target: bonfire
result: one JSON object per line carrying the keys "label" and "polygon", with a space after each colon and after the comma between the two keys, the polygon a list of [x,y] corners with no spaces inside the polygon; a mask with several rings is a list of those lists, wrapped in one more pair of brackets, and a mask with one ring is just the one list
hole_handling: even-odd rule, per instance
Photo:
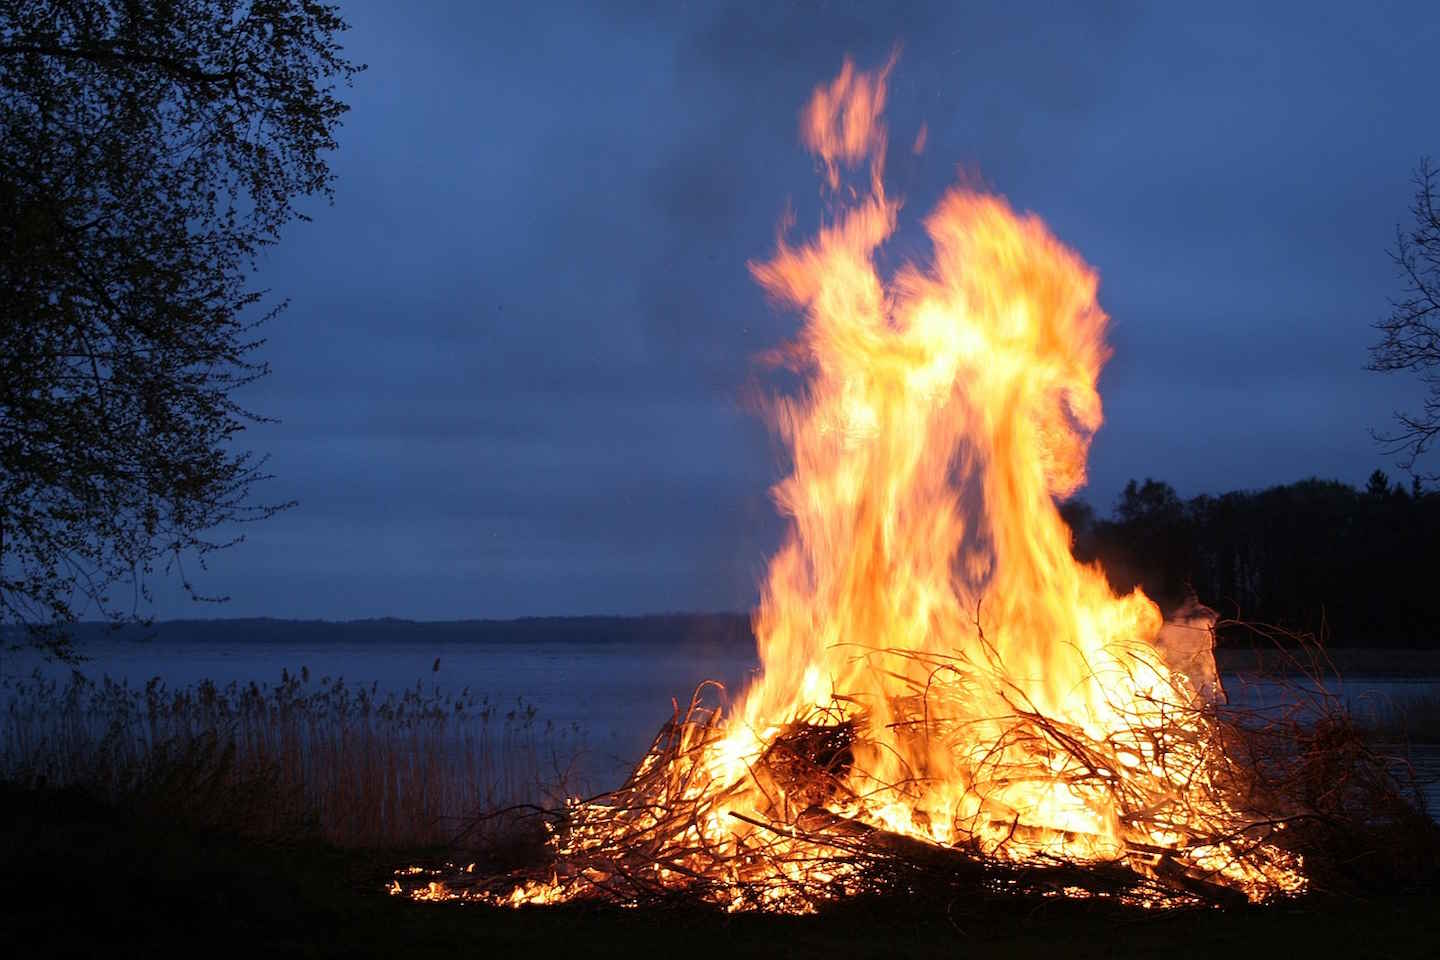
{"label": "bonfire", "polygon": [[882,118],[891,64],[867,73],[847,62],[836,79],[818,88],[801,115],[801,138],[816,157],[832,207],[817,235],[750,268],[770,297],[804,318],[797,337],[768,359],[797,373],[801,388],[769,406],[792,467],[773,492],[790,528],[767,573],[753,622],[762,670],[742,692],[707,684],[670,719],[623,786],[597,798],[571,800],[552,823],[546,867],[501,877],[406,872],[394,890],[419,898],[461,897],[520,905],[593,898],[626,905],[683,900],[738,910],[804,911],[853,894],[944,885],[990,894],[1100,895],[1142,904],[1264,901],[1306,890],[1306,864],[1287,837],[1295,812],[1264,787],[1262,764],[1237,761],[1238,727],[1228,718],[1213,655],[1213,614],[1198,605],[1170,623],[1140,590],[1117,596],[1098,567],[1076,562],[1057,504],[1084,484],[1088,446],[1103,417],[1096,381],[1109,354],[1095,271],[1033,215],[1017,213],[1000,196],[954,187],[923,221],[933,248],[929,262],[881,272],[876,254],[896,230],[901,206],[882,183],[888,136]]}

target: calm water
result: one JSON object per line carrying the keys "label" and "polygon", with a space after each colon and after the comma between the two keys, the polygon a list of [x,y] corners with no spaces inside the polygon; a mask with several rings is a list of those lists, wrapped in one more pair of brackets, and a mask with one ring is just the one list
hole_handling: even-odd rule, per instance
{"label": "calm water", "polygon": [[[672,697],[684,710],[699,682],[716,679],[732,691],[739,691],[758,664],[752,652],[712,645],[548,642],[529,645],[409,642],[380,645],[333,643],[283,645],[194,643],[167,639],[144,642],[98,641],[84,646],[88,659],[77,671],[96,681],[105,676],[137,686],[157,676],[173,689],[208,679],[221,686],[233,681],[275,684],[286,670],[293,675],[307,667],[312,678],[343,678],[350,686],[377,686],[382,693],[416,688],[454,695],[466,692],[505,709],[518,702],[535,708],[537,721],[563,727],[579,724],[586,746],[583,774],[603,787],[621,778],[638,760],[672,710]],[[30,676],[34,670],[63,680],[72,668],[46,663],[34,655],[10,654],[0,664],[0,676]]]}
{"label": "calm water", "polygon": [[[138,686],[157,676],[173,689],[201,681],[276,683],[284,670],[294,674],[307,667],[314,679],[343,677],[348,683],[397,692],[420,685],[426,690],[459,695],[463,690],[503,707],[519,701],[536,708],[538,720],[562,727],[579,724],[588,750],[581,769],[593,786],[606,787],[623,776],[645,750],[658,728],[671,714],[673,697],[683,710],[698,682],[715,679],[737,693],[758,666],[752,649],[731,644],[588,642],[487,643],[413,640],[400,643],[331,642],[272,644],[193,642],[168,637],[144,642],[101,640],[85,644],[88,659],[78,671],[94,680],[106,676]],[[1350,678],[1340,692],[1359,715],[1417,696],[1440,693],[1440,677],[1379,677]],[[1294,694],[1279,686],[1230,675],[1224,679],[1233,704],[1273,706]],[[0,676],[29,676],[35,669],[62,679],[70,670],[21,652],[0,659]],[[1440,749],[1429,747],[1414,750],[1434,810],[1440,810]]]}

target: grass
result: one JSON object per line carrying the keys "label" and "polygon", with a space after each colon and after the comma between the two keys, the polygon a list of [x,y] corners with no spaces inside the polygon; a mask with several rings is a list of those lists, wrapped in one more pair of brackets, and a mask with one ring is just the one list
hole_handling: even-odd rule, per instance
{"label": "grass", "polygon": [[735,916],[683,907],[641,911],[575,905],[521,910],[450,904],[417,904],[382,893],[389,866],[381,857],[308,839],[260,840],[155,816],[94,798],[85,791],[0,784],[0,925],[17,956],[138,956],[197,950],[265,956],[356,957],[555,956],[814,957],[833,958],[926,956],[1082,958],[1099,957],[1278,956],[1431,957],[1440,934],[1440,900],[1433,889],[1399,890],[1363,899],[1312,899],[1276,909],[1199,910],[1151,913],[1070,902],[925,906],[900,898],[845,902],[812,917]]}
{"label": "grass", "polygon": [[5,726],[0,738],[0,779],[31,787],[76,787],[105,802],[162,812],[204,826],[223,826],[247,835],[310,835],[344,848],[410,848],[446,842],[478,813],[521,803],[553,803],[584,743],[579,730],[541,723],[534,709],[520,702],[506,709],[464,693],[455,698],[418,686],[396,695],[326,677],[313,681],[306,669],[297,675],[284,674],[277,685],[203,683],[172,691],[156,679],[139,689],[107,679],[96,683],[76,674],[65,684],[37,676],[0,685],[0,701],[6,704]]}

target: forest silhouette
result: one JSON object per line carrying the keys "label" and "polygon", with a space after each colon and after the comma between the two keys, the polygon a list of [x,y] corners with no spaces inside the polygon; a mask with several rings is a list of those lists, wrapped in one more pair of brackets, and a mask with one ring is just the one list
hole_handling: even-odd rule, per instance
{"label": "forest silhouette", "polygon": [[1170,484],[1152,479],[1129,481],[1106,518],[1081,499],[1067,502],[1061,509],[1073,532],[1075,554],[1081,561],[1098,561],[1117,591],[1140,586],[1168,612],[1182,604],[1191,593],[1221,616],[1220,643],[1239,643],[1247,631],[1222,621],[1235,620],[1314,635],[1328,645],[1354,647],[1432,647],[1440,636],[1440,609],[1435,602],[1435,546],[1440,540],[1440,494],[1413,479],[1407,487],[1377,469],[1362,490],[1337,481],[1313,478],[1259,490],[1181,498]]}

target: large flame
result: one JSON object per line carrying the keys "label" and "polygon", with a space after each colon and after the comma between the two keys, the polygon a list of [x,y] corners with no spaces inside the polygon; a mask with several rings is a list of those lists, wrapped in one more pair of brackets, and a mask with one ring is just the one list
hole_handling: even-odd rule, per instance
{"label": "large flame", "polygon": [[[774,491],[794,525],[771,567],[755,622],[763,673],[743,698],[722,748],[721,779],[743,775],[785,723],[843,702],[842,715],[862,722],[847,788],[858,798],[845,813],[949,845],[964,840],[1016,857],[1119,858],[1132,849],[1185,847],[1185,818],[1212,805],[1200,729],[1193,750],[1153,740],[1180,717],[1200,726],[1198,685],[1165,662],[1160,609],[1139,590],[1117,598],[1099,569],[1076,563],[1056,502],[1083,485],[1090,438],[1103,422],[1097,380],[1108,354],[1096,273],[1032,215],[1018,215],[999,197],[957,188],[947,193],[924,223],[934,248],[930,266],[904,265],[887,282],[877,271],[874,254],[895,230],[899,204],[886,195],[881,177],[887,139],[881,117],[889,65],[875,74],[857,73],[848,60],[837,80],[816,91],[802,117],[802,136],[823,162],[830,188],[841,188],[840,168],[868,162],[868,187],[806,246],[781,249],[752,272],[773,297],[804,312],[805,324],[789,356],[808,377],[802,396],[779,404],[777,426],[793,453],[793,471]],[[1152,799],[1173,804],[1180,823],[1137,831],[1109,782],[1150,778]],[[1014,735],[1016,716],[1041,716],[1059,729],[1073,728],[1101,750],[1091,763],[1045,739]],[[1208,849],[1202,854],[1242,883],[1252,879],[1253,866]],[[917,696],[924,729],[914,733]]]}
{"label": "large flame", "polygon": [[[1017,214],[1003,199],[964,188],[950,191],[926,220],[934,259],[881,276],[875,254],[896,229],[899,206],[881,182],[887,136],[881,118],[890,66],[865,74],[847,62],[837,80],[816,90],[801,119],[802,138],[819,157],[836,211],[810,243],[780,249],[752,272],[773,298],[803,314],[803,328],[783,354],[804,379],[800,394],[776,401],[775,422],[793,457],[793,471],[774,490],[791,530],[769,569],[755,623],[763,671],[730,711],[704,727],[680,732],[681,750],[647,756],[631,783],[672,765],[642,803],[577,805],[562,856],[629,842],[646,845],[660,881],[682,886],[699,879],[728,906],[785,906],[791,901],[754,892],[756,879],[816,880],[797,822],[847,824],[1008,861],[1122,862],[1138,873],[1166,874],[1234,888],[1256,899],[1303,887],[1296,861],[1260,837],[1220,776],[1224,763],[1209,711],[1215,669],[1206,644],[1198,671],[1169,658],[1159,608],[1139,591],[1116,597],[1099,569],[1076,563],[1056,502],[1083,485],[1089,440],[1103,420],[1096,382],[1108,353],[1095,273],[1035,216]],[[823,753],[834,782],[787,778],[774,750],[810,736],[810,760]],[[517,888],[514,903],[567,898],[604,881],[607,869]],[[689,804],[698,814],[683,831],[664,834],[667,811]],[[746,856],[764,833],[765,856]]]}
{"label": "large flame", "polygon": [[[980,785],[981,768],[1052,763],[1027,744],[1004,744],[1005,721],[1021,709],[1082,728],[1096,740],[1131,728],[1149,698],[1172,694],[1170,678],[1149,646],[1163,625],[1159,609],[1139,592],[1116,599],[1099,570],[1076,564],[1056,503],[1083,484],[1089,438],[1102,422],[1096,381],[1108,353],[1095,273],[1033,216],[1017,216],[1001,198],[958,189],[948,193],[925,223],[935,252],[931,267],[904,266],[888,284],[877,274],[873,254],[895,228],[898,204],[886,197],[879,175],[886,140],[878,118],[886,77],[856,75],[849,63],[832,86],[818,90],[805,114],[805,137],[834,177],[837,163],[871,159],[870,192],[804,248],[785,248],[753,272],[770,293],[804,311],[806,322],[793,356],[809,377],[803,397],[780,405],[779,428],[793,450],[794,471],[775,491],[794,528],[771,566],[756,624],[764,673],[744,699],[736,739],[843,695],[864,718],[873,754],[855,763],[875,785],[920,779],[915,800],[888,804],[901,819],[922,811],[940,840],[953,840],[952,824],[1009,834],[1014,816],[1042,827],[1046,847],[1071,834],[1086,853],[1117,852],[1121,831],[1113,806],[1064,787],[1064,775]],[[893,707],[940,680],[948,687],[978,670],[994,682],[970,683],[935,702],[932,717],[965,731],[963,745],[904,735]]]}

